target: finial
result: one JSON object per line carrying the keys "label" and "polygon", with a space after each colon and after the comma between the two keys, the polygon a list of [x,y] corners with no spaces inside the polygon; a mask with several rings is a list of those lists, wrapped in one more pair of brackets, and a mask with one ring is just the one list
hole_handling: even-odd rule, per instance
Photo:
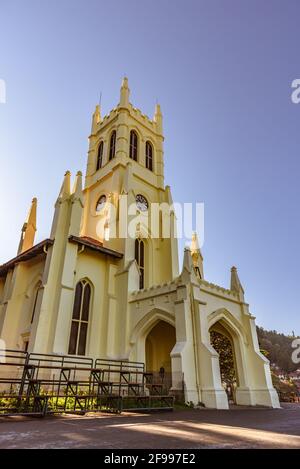
{"label": "finial", "polygon": [[197,275],[202,279],[204,278],[203,259],[202,253],[199,244],[198,237],[196,232],[193,232],[192,234],[191,249],[191,253],[196,274]]}
{"label": "finial", "polygon": [[[92,121],[92,125],[91,132],[92,134],[96,133],[97,129],[98,126],[101,121],[101,116],[100,105],[100,101],[99,104],[96,105],[95,110],[93,114]],[[100,99],[101,101],[101,98]]]}
{"label": "finial", "polygon": [[128,85],[128,78],[125,76],[124,75],[122,82],[120,93],[120,102],[119,106],[122,107],[127,107],[129,104],[129,97],[130,91]]}
{"label": "finial", "polygon": [[18,254],[24,252],[33,247],[34,243],[35,235],[37,228],[36,229],[37,213],[37,198],[33,198],[31,204],[27,217],[23,225],[21,232],[21,236],[19,245],[18,250]]}
{"label": "finial", "polygon": [[157,101],[155,107],[155,109],[154,118],[153,116],[153,121],[156,123],[157,131],[162,134],[163,130],[162,123],[162,114],[160,105]]}
{"label": "finial", "polygon": [[76,175],[74,184],[72,193],[77,196],[80,197],[82,192],[82,172],[80,171],[78,171]]}
{"label": "finial", "polygon": [[185,246],[184,251],[183,266],[182,271],[186,270],[189,273],[191,273],[193,264],[191,254],[190,248],[187,246]]}
{"label": "finial", "polygon": [[191,249],[192,253],[196,251],[200,251],[200,249],[198,239],[197,233],[194,231],[192,234]]}
{"label": "finial", "polygon": [[122,87],[127,88],[128,88],[128,79],[126,75],[127,74],[125,74],[122,81]]}
{"label": "finial", "polygon": [[71,172],[68,170],[67,170],[64,175],[63,183],[62,184],[59,195],[58,199],[62,199],[65,196],[69,196],[70,194],[70,184]]}
{"label": "finial", "polygon": [[160,115],[160,116],[162,115],[161,111],[161,107],[159,103],[157,102],[156,101],[155,110],[155,115]]}
{"label": "finial", "polygon": [[237,272],[237,269],[234,265],[231,269],[231,279],[230,290],[238,294],[240,298],[241,301],[244,301],[244,290],[241,283]]}

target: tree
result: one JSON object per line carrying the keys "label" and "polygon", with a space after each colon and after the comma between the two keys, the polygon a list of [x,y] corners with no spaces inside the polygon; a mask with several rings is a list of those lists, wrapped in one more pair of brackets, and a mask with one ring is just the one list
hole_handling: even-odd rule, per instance
{"label": "tree", "polygon": [[210,332],[211,343],[214,349],[218,352],[219,356],[219,362],[220,366],[221,378],[222,382],[230,386],[236,383],[236,377],[235,370],[234,357],[231,343],[229,339],[222,334],[215,331]]}
{"label": "tree", "polygon": [[257,327],[258,338],[260,346],[264,353],[268,358],[272,366],[280,368],[283,372],[287,374],[298,369],[299,365],[292,362],[292,353],[293,352],[292,343],[295,338],[295,335],[285,335],[276,331],[268,331],[262,328]]}

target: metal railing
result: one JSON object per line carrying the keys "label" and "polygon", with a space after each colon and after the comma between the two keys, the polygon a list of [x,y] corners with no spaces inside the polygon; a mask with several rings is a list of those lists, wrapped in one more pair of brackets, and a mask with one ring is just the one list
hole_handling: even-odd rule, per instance
{"label": "metal railing", "polygon": [[173,408],[173,396],[164,395],[161,383],[153,383],[153,374],[145,372],[145,365],[141,362],[132,362],[124,360],[94,359],[87,357],[53,354],[30,353],[14,350],[0,350],[0,415],[24,414],[45,415],[53,413],[83,413],[96,411],[119,412],[123,410],[164,410]]}

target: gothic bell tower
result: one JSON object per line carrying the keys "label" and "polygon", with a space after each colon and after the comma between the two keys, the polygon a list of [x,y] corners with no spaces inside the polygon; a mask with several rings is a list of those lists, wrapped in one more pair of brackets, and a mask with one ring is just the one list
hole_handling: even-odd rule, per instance
{"label": "gothic bell tower", "polygon": [[[101,243],[106,247],[123,253],[124,268],[128,262],[136,259],[141,269],[145,269],[144,280],[141,287],[145,288],[158,283],[169,281],[178,275],[178,250],[175,235],[175,215],[172,206],[170,187],[164,185],[164,167],[162,113],[159,104],[156,105],[153,119],[149,118],[131,104],[129,100],[130,92],[126,76],[122,81],[119,104],[107,115],[102,118],[100,106],[97,105],[92,118],[92,126],[90,138],[84,190],[84,210],[80,236],[91,238]],[[168,226],[164,234],[169,230],[169,236],[162,236],[162,226]],[[137,252],[139,243],[143,252]]]}

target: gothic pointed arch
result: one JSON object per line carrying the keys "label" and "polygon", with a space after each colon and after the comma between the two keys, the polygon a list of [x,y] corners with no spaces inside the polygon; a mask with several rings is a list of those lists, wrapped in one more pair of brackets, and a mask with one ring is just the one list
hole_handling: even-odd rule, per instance
{"label": "gothic pointed arch", "polygon": [[139,337],[146,337],[153,327],[160,321],[166,322],[172,326],[176,327],[175,321],[175,317],[174,313],[165,309],[159,308],[154,308],[149,311],[141,318],[135,326],[132,332],[130,342],[131,344],[135,344]]}
{"label": "gothic pointed arch", "polygon": [[129,153],[129,157],[135,161],[139,160],[138,159],[138,135],[136,131],[135,130],[131,130],[130,133],[130,138]]}
{"label": "gothic pointed arch", "polygon": [[242,326],[236,318],[230,311],[225,308],[221,308],[211,313],[210,313],[207,319],[208,323],[208,330],[216,323],[221,321],[225,327],[230,330],[235,336],[240,338],[247,346],[247,337],[246,337]]}
{"label": "gothic pointed arch", "polygon": [[103,163],[103,155],[104,143],[102,139],[99,144],[97,154],[96,171],[97,171],[102,167]]}
{"label": "gothic pointed arch", "polygon": [[[242,388],[248,385],[247,364],[246,360],[248,343],[244,329],[235,316],[225,308],[222,308],[212,313],[208,316],[208,329],[210,334],[213,330],[216,336],[217,335],[225,337],[225,343],[227,340],[228,348],[232,350],[231,359],[228,355],[226,359],[227,363],[231,360],[233,364],[234,368],[232,376],[235,376],[237,389]],[[219,358],[222,362],[222,356],[217,348],[214,349],[219,353]],[[222,363],[219,362],[220,366],[220,373],[222,379]],[[215,345],[219,341],[218,337],[215,337]]]}
{"label": "gothic pointed arch", "polygon": [[73,308],[72,319],[68,352],[71,355],[86,355],[87,338],[91,303],[92,287],[90,282],[86,279],[82,279],[76,284]]}
{"label": "gothic pointed arch", "polygon": [[148,140],[146,142],[145,150],[146,164],[146,168],[150,170],[151,171],[153,171],[154,163],[154,152],[152,143]]}
{"label": "gothic pointed arch", "polygon": [[111,160],[115,157],[116,147],[116,130],[113,130],[110,137],[109,152],[109,160]]}

